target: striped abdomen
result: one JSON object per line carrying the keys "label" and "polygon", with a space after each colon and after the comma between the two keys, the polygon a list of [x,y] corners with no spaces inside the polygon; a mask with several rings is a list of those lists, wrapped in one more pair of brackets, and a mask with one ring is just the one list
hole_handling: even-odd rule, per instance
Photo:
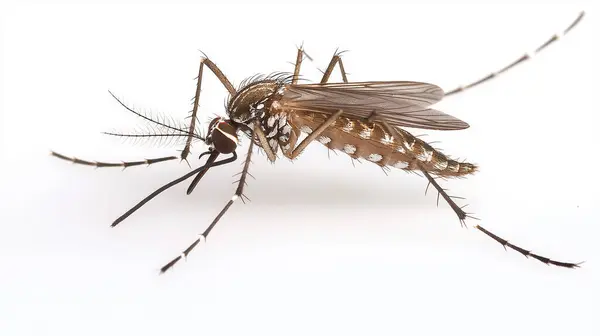
{"label": "striped abdomen", "polygon": [[[474,173],[477,169],[476,165],[469,163],[456,161],[448,158],[444,154],[402,129],[397,129],[400,138],[387,132],[383,125],[375,123],[367,123],[354,119],[340,117],[334,124],[327,129],[316,139],[330,149],[339,150],[357,159],[362,158],[382,166],[386,166],[409,170],[420,170],[419,166],[432,174],[448,177],[460,176]],[[310,133],[326,120],[328,116],[320,113],[304,113],[300,115],[292,113],[291,123],[305,133]]]}

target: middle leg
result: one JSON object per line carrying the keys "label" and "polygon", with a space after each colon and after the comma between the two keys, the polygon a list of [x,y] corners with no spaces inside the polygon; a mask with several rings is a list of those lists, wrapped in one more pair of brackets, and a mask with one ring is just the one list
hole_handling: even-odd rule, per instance
{"label": "middle leg", "polygon": [[[299,144],[295,148],[291,148],[287,151],[283,153],[290,159],[294,159],[313,141],[319,136],[340,117],[343,111],[339,110],[328,118],[326,121],[310,134]],[[336,51],[323,75],[320,83],[323,84],[327,83],[337,63],[338,64],[344,83],[348,83],[348,81],[341,57],[340,58],[341,52]],[[296,83],[298,79],[300,68],[303,58],[304,52],[301,46],[298,50],[294,74],[292,84]]]}
{"label": "middle leg", "polygon": [[[323,84],[327,83],[334,69],[336,64],[337,64],[340,70],[342,77],[344,83],[348,83],[347,75],[345,71],[343,63],[341,57],[342,52],[338,52],[336,51],[329,64],[327,68],[323,73],[320,83]],[[297,56],[292,79],[292,84],[297,84],[301,67],[302,62],[305,56],[312,60],[304,51],[302,46],[297,49]]]}
{"label": "middle leg", "polygon": [[342,52],[338,52],[336,51],[323,75],[323,76],[320,83],[323,84],[327,83],[333,71],[336,64],[337,64],[340,70],[342,77],[342,79],[344,83],[348,83],[348,81],[344,67],[341,57]]}

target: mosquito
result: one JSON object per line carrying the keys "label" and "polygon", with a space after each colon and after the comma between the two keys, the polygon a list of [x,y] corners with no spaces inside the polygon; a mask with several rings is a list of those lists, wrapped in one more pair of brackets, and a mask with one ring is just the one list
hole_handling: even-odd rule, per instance
{"label": "mosquito", "polygon": [[[477,173],[478,165],[456,161],[403,128],[440,130],[460,130],[470,127],[466,122],[430,107],[444,98],[478,86],[506,72],[544,50],[574,28],[585,17],[583,10],[566,29],[550,38],[531,53],[527,53],[504,67],[470,84],[445,92],[434,84],[410,81],[383,81],[349,82],[340,53],[335,52],[319,83],[299,84],[302,61],[308,56],[302,46],[298,47],[293,73],[277,73],[253,76],[245,80],[236,88],[213,61],[203,55],[199,66],[196,89],[189,124],[178,123],[164,118],[157,118],[134,110],[110,93],[124,108],[145,120],[155,128],[145,133],[105,133],[110,135],[132,138],[176,138],[182,140],[183,149],[180,155],[120,163],[88,161],[51,152],[53,156],[78,164],[100,167],[126,167],[152,164],[178,159],[187,160],[193,141],[202,141],[209,148],[198,157],[208,156],[205,164],[156,190],[115,220],[110,226],[115,227],[149,201],[167,189],[194,176],[187,190],[187,194],[191,193],[209,169],[236,161],[241,134],[251,139],[234,194],[206,229],[184,250],[160,269],[160,273],[164,273],[189,254],[213,229],[230,207],[239,199],[246,201],[244,190],[255,145],[261,148],[271,162],[277,161],[279,151],[290,160],[296,159],[308,145],[316,141],[333,150],[341,151],[356,160],[363,159],[385,168],[391,167],[422,174],[438,192],[438,204],[440,195],[456,214],[463,227],[468,217],[477,219],[464,211],[438,182],[438,179],[464,177]],[[205,65],[216,76],[229,93],[225,108],[227,116],[211,119],[204,137],[196,125],[199,107],[203,73]],[[556,261],[517,246],[476,224],[476,228],[502,245],[546,264],[569,268],[579,267],[580,263]],[[333,83],[328,80],[336,67],[341,74],[343,82]]]}

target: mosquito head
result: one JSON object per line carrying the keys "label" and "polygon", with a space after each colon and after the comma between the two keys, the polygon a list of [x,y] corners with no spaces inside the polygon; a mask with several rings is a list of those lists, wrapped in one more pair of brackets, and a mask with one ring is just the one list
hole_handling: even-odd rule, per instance
{"label": "mosquito head", "polygon": [[234,152],[238,145],[237,128],[231,121],[220,117],[217,117],[210,122],[205,142],[209,146],[221,154],[228,154]]}

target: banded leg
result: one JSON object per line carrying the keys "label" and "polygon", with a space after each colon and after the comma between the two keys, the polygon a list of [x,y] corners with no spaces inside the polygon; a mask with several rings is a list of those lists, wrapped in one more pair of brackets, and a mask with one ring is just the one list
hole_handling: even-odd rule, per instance
{"label": "banded leg", "polygon": [[[225,159],[212,163],[208,162],[204,165],[161,187],[149,195],[114,221],[111,225],[111,227],[114,227],[124,220],[148,202],[152,199],[157,196],[164,191],[173,186],[180,183],[194,175],[201,172],[206,170],[211,167],[222,165],[235,161],[237,158],[237,154],[233,151],[233,156],[229,158]],[[212,152],[205,152],[200,155],[199,159],[203,156]]]}
{"label": "banded leg", "polygon": [[[556,261],[533,253],[518,246],[512,244],[480,226],[473,226],[498,242],[502,244],[505,248],[508,247],[528,257],[530,256],[544,263],[569,268],[574,268],[579,266],[580,264]],[[426,170],[422,168],[417,159],[415,159],[421,171],[426,177],[431,185],[435,187],[438,192],[438,200],[440,195],[444,198],[459,218],[461,225],[466,226],[464,222],[467,217],[478,219],[469,215],[459,206],[454,202],[453,197],[448,194]],[[396,136],[399,136],[397,132],[385,122],[380,122],[386,127],[387,131]]]}
{"label": "banded leg", "polygon": [[577,263],[563,262],[554,260],[532,253],[531,252],[513,244],[478,225],[474,226],[476,228],[484,233],[488,236],[495,240],[499,243],[506,249],[507,246],[512,249],[520,253],[526,257],[532,257],[537,260],[543,263],[568,268],[578,268],[582,262]]}
{"label": "banded leg", "polygon": [[445,93],[445,96],[450,96],[469,89],[484,83],[508,71],[514,67],[532,58],[539,53],[558,40],[569,32],[583,19],[585,12],[581,11],[578,16],[566,29],[561,32],[555,34],[542,44],[538,47],[532,52],[526,53],[519,58],[495,72],[493,72],[486,76],[476,81],[464,86],[460,86],[456,88]]}
{"label": "banded leg", "polygon": [[[541,262],[567,268],[574,268],[579,267],[580,263],[573,263],[557,261],[538,255],[513,244],[489,231],[477,224],[476,228],[501,244],[506,248],[507,246],[512,249],[528,257],[530,256]],[[477,219],[469,215],[459,206],[454,202],[453,197],[447,194],[446,192],[428,172],[419,166],[420,170],[424,173],[429,183],[435,187],[438,192],[438,203],[440,194],[450,206],[459,218],[461,225],[465,225],[464,220],[468,217]],[[339,54],[336,53],[332,59],[329,66],[322,79],[321,83],[325,83],[328,79],[337,61],[340,65],[339,67],[342,74],[343,81],[347,83],[347,79],[345,73]],[[396,130],[390,126],[386,122],[378,121],[382,123],[389,133],[401,138]],[[574,22],[565,30],[564,34],[571,30],[581,19],[584,13],[582,12],[575,22]],[[557,39],[556,35],[535,51],[540,51]],[[370,116],[374,119],[376,118],[376,114]],[[405,147],[405,152],[410,152]],[[415,162],[419,162],[415,157]],[[375,121],[373,120],[366,120],[369,121]]]}
{"label": "banded leg", "polygon": [[51,155],[63,160],[69,161],[76,164],[91,166],[98,168],[109,167],[121,167],[125,168],[133,166],[144,165],[142,164],[150,165],[156,163],[177,159],[177,157],[173,156],[149,159],[145,159],[142,161],[128,161],[130,162],[123,161],[119,163],[111,163],[95,161],[88,161],[84,160],[74,157],[70,157],[51,151]]}
{"label": "banded leg", "polygon": [[[237,188],[233,196],[203,233],[178,256],[163,266],[160,271],[161,274],[165,272],[175,265],[179,261],[186,258],[191,251],[195,248],[202,239],[206,240],[206,238],[221,218],[238,198],[244,197],[243,192],[249,172],[248,172],[251,159],[254,141],[250,141],[247,155]],[[256,122],[255,125],[254,130],[259,129],[260,125]],[[251,139],[254,139],[254,134],[252,134]]]}
{"label": "banded leg", "polygon": [[201,59],[197,79],[197,85],[194,100],[189,129],[186,144],[181,154],[181,159],[185,160],[189,154],[191,143],[194,137],[195,123],[199,106],[201,89],[203,70],[205,64],[215,75],[232,96],[236,94],[236,90],[231,83],[219,68],[210,60],[205,55]]}

